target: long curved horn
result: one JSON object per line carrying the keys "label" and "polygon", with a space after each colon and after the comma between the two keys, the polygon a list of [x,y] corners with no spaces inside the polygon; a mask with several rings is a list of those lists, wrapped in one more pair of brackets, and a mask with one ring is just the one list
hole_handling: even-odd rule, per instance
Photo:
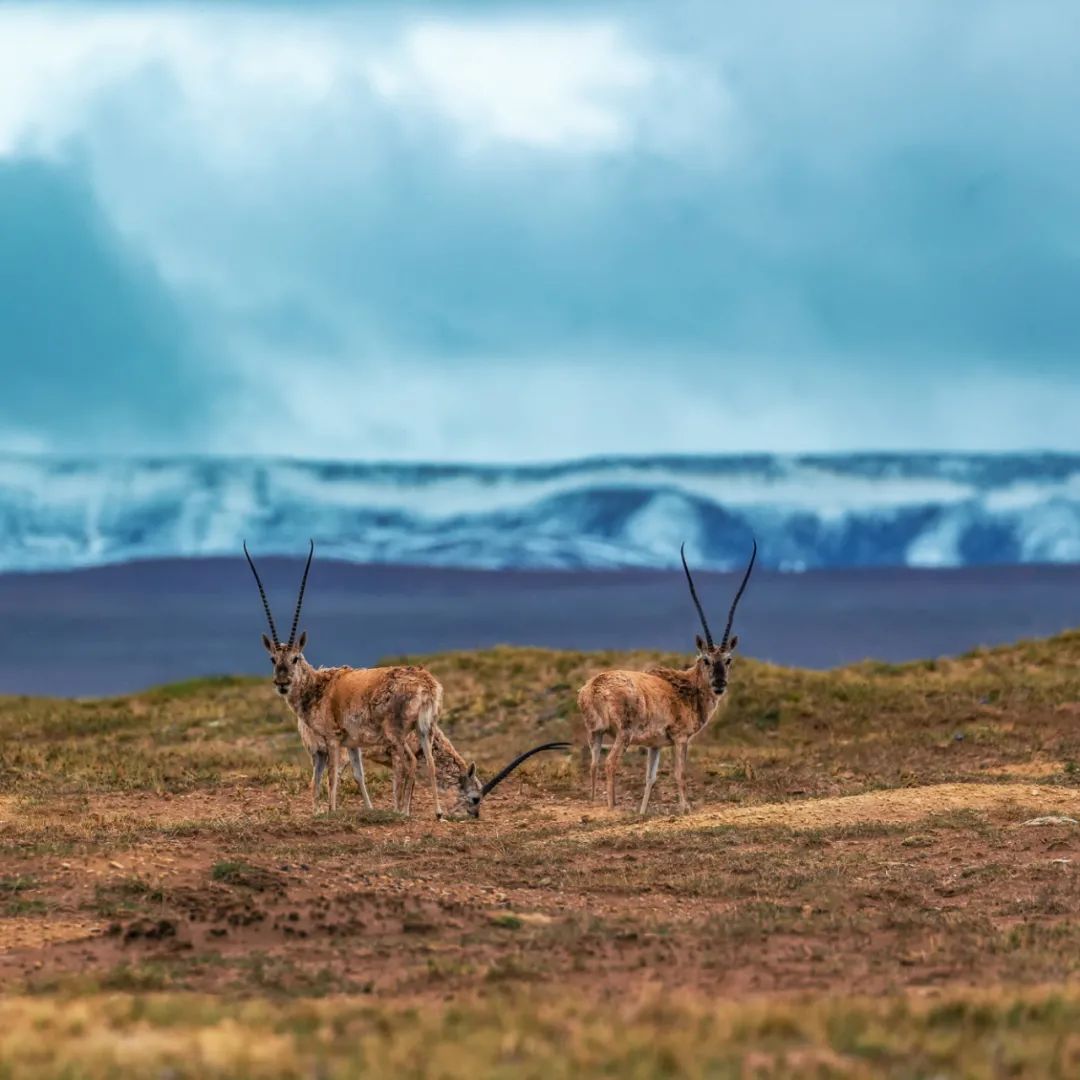
{"label": "long curved horn", "polygon": [[703,608],[698,597],[691,574],[685,556],[685,541],[681,546],[680,550],[682,562],[692,598],[704,630],[706,641],[709,648],[713,648],[713,641]]}
{"label": "long curved horn", "polygon": [[256,581],[274,643],[276,645],[280,644],[269,603],[264,588],[257,570],[244,541],[243,544],[243,550]]}
{"label": "long curved horn", "polygon": [[306,584],[312,560],[314,548],[313,540],[309,540],[310,547],[309,554],[301,582],[295,611],[289,638],[288,645],[292,646],[294,643],[302,606]]}
{"label": "long curved horn", "polygon": [[486,797],[503,780],[528,758],[542,751],[571,748],[572,744],[568,742],[551,742],[534,747],[521,754],[513,760],[482,787],[481,792],[481,798]]}
{"label": "long curved horn", "polygon": [[745,590],[756,560],[757,548],[756,538],[753,542],[752,555],[739,588],[731,605],[722,641],[721,647],[727,646],[737,606]]}

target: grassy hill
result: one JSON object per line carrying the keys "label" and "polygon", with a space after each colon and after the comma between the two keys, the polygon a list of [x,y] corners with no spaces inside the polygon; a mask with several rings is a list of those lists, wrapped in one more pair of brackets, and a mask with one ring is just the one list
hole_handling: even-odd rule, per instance
{"label": "grassy hill", "polygon": [[[1060,765],[1066,782],[1080,757],[1080,742],[1072,736],[1080,710],[1080,635],[1079,631],[1049,639],[972,653],[960,658],[898,665],[870,663],[824,672],[783,668],[748,660],[738,660],[728,707],[695,744],[696,788],[708,790],[714,760],[736,756],[754,763],[757,781],[751,790],[727,793],[740,799],[783,794],[785,787],[802,787],[801,794],[831,794],[931,780],[985,778],[985,766],[1031,768],[1033,756]],[[121,698],[83,701],[0,697],[0,790],[10,794],[61,793],[69,795],[128,791],[179,792],[213,784],[238,773],[250,783],[277,784],[304,761],[291,716],[266,680],[222,677],[188,681]],[[590,674],[607,667],[645,668],[651,664],[686,664],[688,657],[654,653],[585,653],[505,647],[484,651],[385,660],[423,662],[443,681],[446,690],[443,726],[463,751],[491,767],[518,747],[539,739],[578,738],[575,693]]]}
{"label": "grassy hill", "polygon": [[[1059,819],[1080,816],[1080,632],[943,661],[810,672],[739,661],[728,708],[691,750],[690,791],[695,813],[677,818],[666,755],[649,820],[634,817],[645,763],[636,752],[624,758],[618,812],[587,804],[578,752],[535,759],[498,790],[478,824],[435,823],[421,783],[410,822],[381,809],[365,814],[350,778],[338,814],[311,816],[308,767],[290,715],[265,680],[204,679],[104,701],[0,698],[0,1075],[295,1075],[352,1075],[361,1064],[373,1075],[734,1075],[757,1067],[762,1075],[1074,1075],[1080,1067],[1080,997],[1068,987],[1080,968],[1080,827]],[[515,751],[547,738],[577,737],[574,697],[582,681],[600,668],[677,662],[678,657],[504,649],[421,658],[446,686],[445,730],[488,774]],[[389,806],[389,778],[372,766],[369,783],[377,807]]]}

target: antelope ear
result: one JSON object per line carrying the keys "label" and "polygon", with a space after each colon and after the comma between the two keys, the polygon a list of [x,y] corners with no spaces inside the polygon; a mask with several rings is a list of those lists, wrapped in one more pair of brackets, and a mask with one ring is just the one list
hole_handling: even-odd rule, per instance
{"label": "antelope ear", "polygon": [[306,644],[307,640],[307,636],[306,631],[301,633],[297,646],[298,650],[302,652]]}
{"label": "antelope ear", "polygon": [[274,647],[270,640],[264,632],[261,636],[262,642],[267,652],[273,655]]}
{"label": "antelope ear", "polygon": [[729,641],[729,648],[733,651],[737,647],[739,639],[737,634],[731,637]]}
{"label": "antelope ear", "polygon": [[471,781],[475,779],[476,775],[476,766],[475,762],[470,762],[466,774],[467,779]]}
{"label": "antelope ear", "polygon": [[696,635],[696,646],[699,654],[705,655],[707,651],[707,647],[705,642],[700,635]]}

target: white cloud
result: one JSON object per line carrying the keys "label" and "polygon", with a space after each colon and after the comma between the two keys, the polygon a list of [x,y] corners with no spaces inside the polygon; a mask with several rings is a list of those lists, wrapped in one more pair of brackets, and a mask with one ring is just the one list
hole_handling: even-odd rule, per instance
{"label": "white cloud", "polygon": [[658,95],[666,127],[685,128],[687,115],[702,116],[729,107],[714,73],[683,67],[672,57],[653,55],[630,41],[615,22],[577,19],[505,18],[491,23],[468,19],[342,15],[331,19],[312,19],[292,11],[158,7],[84,8],[44,5],[6,7],[0,14],[0,155],[13,153],[21,144],[50,149],[79,129],[98,95],[158,65],[179,85],[198,134],[219,154],[253,150],[252,122],[281,110],[296,115],[325,107],[332,95],[348,95],[352,81],[360,81],[402,112],[419,110],[447,121],[468,147],[495,141],[519,142],[540,149],[612,150],[625,145],[654,124]]}
{"label": "white cloud", "polygon": [[[611,19],[512,17],[488,20],[334,10],[327,18],[283,8],[51,5],[0,7],[0,158],[25,154],[53,157],[75,150],[92,176],[97,195],[122,235],[141,248],[167,282],[202,295],[230,291],[239,308],[295,285],[292,265],[265,266],[265,290],[219,249],[245,234],[263,236],[279,211],[271,203],[300,178],[329,177],[335,199],[393,189],[396,149],[443,158],[460,149],[454,169],[500,169],[500,153],[516,146],[539,161],[637,151],[709,160],[734,135],[733,108],[717,75],[682,57],[650,52]],[[223,223],[215,208],[234,202],[242,212]],[[266,240],[253,241],[260,258]]]}
{"label": "white cloud", "polygon": [[[248,434],[252,452],[302,457],[529,462],[614,454],[746,452],[785,453],[879,450],[995,451],[1001,448],[1000,433],[1008,431],[1010,450],[1080,449],[1071,420],[1075,405],[1074,380],[991,376],[977,380],[945,375],[928,388],[919,372],[838,374],[812,364],[799,373],[786,361],[755,356],[721,365],[704,358],[678,361],[652,356],[650,366],[613,356],[589,358],[588,364],[533,356],[482,363],[443,364],[400,360],[346,370],[332,364],[307,366],[301,375],[286,366],[274,366],[249,398],[238,404],[237,424]],[[722,397],[699,389],[720,368],[733,373]],[[212,450],[231,453],[227,430]]]}
{"label": "white cloud", "polygon": [[656,64],[633,50],[610,23],[565,24],[510,20],[492,25],[431,21],[408,28],[397,55],[374,61],[371,70],[376,88],[389,99],[415,103],[449,117],[472,146],[498,139],[551,149],[573,148],[612,149],[624,144],[632,133],[626,99],[642,90],[656,78]]}
{"label": "white cloud", "polygon": [[292,16],[249,13],[245,19],[236,11],[214,14],[170,8],[80,8],[43,4],[2,9],[0,19],[0,156],[24,149],[51,151],[82,129],[100,94],[122,87],[158,66],[176,81],[202,134],[223,153],[229,151],[228,133],[251,116],[254,103],[263,114],[285,101],[293,108],[318,106],[350,63],[345,45],[323,27],[310,25]]}

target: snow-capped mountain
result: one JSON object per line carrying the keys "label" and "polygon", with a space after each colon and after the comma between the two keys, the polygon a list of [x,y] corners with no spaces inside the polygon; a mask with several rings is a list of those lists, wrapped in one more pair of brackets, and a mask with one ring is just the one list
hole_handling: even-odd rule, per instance
{"label": "snow-capped mountain", "polygon": [[255,553],[302,554],[314,536],[321,556],[363,562],[494,568],[673,567],[681,540],[696,566],[726,569],[742,565],[755,535],[763,565],[789,570],[877,565],[954,566],[971,564],[1080,561],[1080,455],[847,454],[828,456],[750,456],[608,459],[530,466],[423,465],[240,459],[85,460],[7,455],[0,458],[0,570],[66,568],[158,557],[236,555],[244,538]]}

